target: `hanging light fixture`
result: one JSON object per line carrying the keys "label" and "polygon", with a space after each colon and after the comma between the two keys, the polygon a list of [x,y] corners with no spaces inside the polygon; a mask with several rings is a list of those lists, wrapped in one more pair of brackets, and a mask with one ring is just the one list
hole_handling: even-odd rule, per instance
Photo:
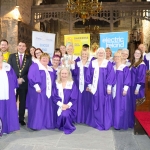
{"label": "hanging light fixture", "polygon": [[74,13],[79,14],[79,15],[82,20],[84,25],[86,19],[90,17],[91,15],[98,14],[102,9],[102,2],[98,2],[98,0],[68,0],[67,5],[67,6],[66,10],[71,13]]}

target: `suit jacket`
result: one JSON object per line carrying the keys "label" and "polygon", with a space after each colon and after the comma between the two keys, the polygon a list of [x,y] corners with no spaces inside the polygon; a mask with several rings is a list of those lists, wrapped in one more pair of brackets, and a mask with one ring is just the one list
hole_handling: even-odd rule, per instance
{"label": "suit jacket", "polygon": [[15,54],[10,54],[8,61],[8,62],[14,70],[18,78],[19,78],[19,77],[24,79],[26,81],[24,82],[20,85],[19,84],[19,88],[27,89],[28,85],[28,81],[27,77],[29,68],[32,63],[31,57],[25,54],[24,53],[23,63],[22,61],[22,66],[20,66],[20,63],[18,53],[13,53]]}

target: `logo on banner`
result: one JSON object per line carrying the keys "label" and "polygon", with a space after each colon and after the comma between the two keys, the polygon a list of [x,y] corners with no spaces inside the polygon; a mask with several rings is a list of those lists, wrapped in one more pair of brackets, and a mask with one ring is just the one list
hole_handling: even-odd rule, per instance
{"label": "logo on banner", "polygon": [[2,120],[0,117],[0,136],[2,136],[2,131],[3,127]]}
{"label": "logo on banner", "polygon": [[125,47],[124,38],[123,37],[119,37],[107,38],[107,37],[102,40],[102,41],[106,46],[107,47],[112,48]]}

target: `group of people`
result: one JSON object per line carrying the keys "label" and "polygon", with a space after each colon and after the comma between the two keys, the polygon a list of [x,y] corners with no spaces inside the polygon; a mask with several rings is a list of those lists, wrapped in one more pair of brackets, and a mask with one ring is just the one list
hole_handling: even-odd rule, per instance
{"label": "group of people", "polygon": [[[90,56],[89,47],[88,43],[83,45],[80,56],[75,56],[73,45],[70,44],[66,46],[62,45],[61,44],[60,49],[56,49],[52,58],[50,58],[49,54],[45,53],[39,48],[31,47],[30,50],[31,57],[25,53],[27,47],[23,41],[19,42],[17,49],[17,53],[10,54],[8,59],[4,61],[4,56],[8,49],[8,40],[1,40],[0,45],[1,50],[0,55],[0,118],[3,124],[2,133],[9,133],[13,131],[19,130],[19,123],[26,126],[26,122],[24,121],[25,109],[28,109],[28,116],[27,127],[34,130],[51,129],[57,128],[66,134],[70,134],[76,129],[74,123],[80,123],[85,124],[100,130],[107,130],[113,127],[116,129],[124,129],[133,128],[134,124],[134,113],[136,106],[136,100],[145,97],[145,82],[146,70],[149,70],[149,54],[144,54],[145,46],[142,44],[136,49],[130,61],[127,59],[129,55],[129,50],[125,49],[119,50],[112,56],[111,48],[98,48],[95,56]],[[17,111],[16,101],[19,95],[19,114]],[[19,116],[19,122],[18,119],[18,114]]]}

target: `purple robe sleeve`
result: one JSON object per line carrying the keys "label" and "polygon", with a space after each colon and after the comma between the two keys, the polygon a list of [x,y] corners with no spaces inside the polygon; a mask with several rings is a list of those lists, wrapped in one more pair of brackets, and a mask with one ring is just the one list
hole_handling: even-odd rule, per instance
{"label": "purple robe sleeve", "polygon": [[37,64],[35,63],[34,63],[30,66],[28,74],[28,80],[30,85],[33,86],[36,84],[40,85],[41,81],[41,79],[39,69]]}
{"label": "purple robe sleeve", "polygon": [[138,69],[137,72],[137,81],[136,79],[137,83],[135,84],[143,85],[141,84],[145,84],[146,72],[146,65],[144,64],[140,64],[142,65],[139,65],[137,69]]}
{"label": "purple robe sleeve", "polygon": [[14,88],[13,86],[14,89],[19,87],[17,77],[12,67],[10,70],[10,72],[12,79],[10,80],[13,80],[14,85],[13,83]]}
{"label": "purple robe sleeve", "polygon": [[52,97],[54,98],[52,98],[54,103],[57,105],[57,102],[60,101],[61,103],[62,99],[58,96],[58,90],[56,86],[56,83],[53,84],[52,93]]}
{"label": "purple robe sleeve", "polygon": [[92,67],[92,60],[87,71],[85,79],[87,84],[92,84],[93,76],[93,72],[94,74],[93,70],[94,70]]}
{"label": "purple robe sleeve", "polygon": [[70,97],[69,103],[70,101],[74,107],[75,103],[76,105],[78,94],[78,90],[76,85],[74,84],[76,83],[73,83],[72,90]]}
{"label": "purple robe sleeve", "polygon": [[146,54],[144,57],[144,62],[146,65],[148,71],[149,69],[149,62],[146,58]]}
{"label": "purple robe sleeve", "polygon": [[114,85],[116,80],[115,79],[115,72],[113,66],[111,62],[108,62],[107,69],[106,83],[107,87],[109,85]]}
{"label": "purple robe sleeve", "polygon": [[127,66],[123,69],[124,81],[124,86],[129,86],[127,87],[131,86],[131,74],[129,68]]}

